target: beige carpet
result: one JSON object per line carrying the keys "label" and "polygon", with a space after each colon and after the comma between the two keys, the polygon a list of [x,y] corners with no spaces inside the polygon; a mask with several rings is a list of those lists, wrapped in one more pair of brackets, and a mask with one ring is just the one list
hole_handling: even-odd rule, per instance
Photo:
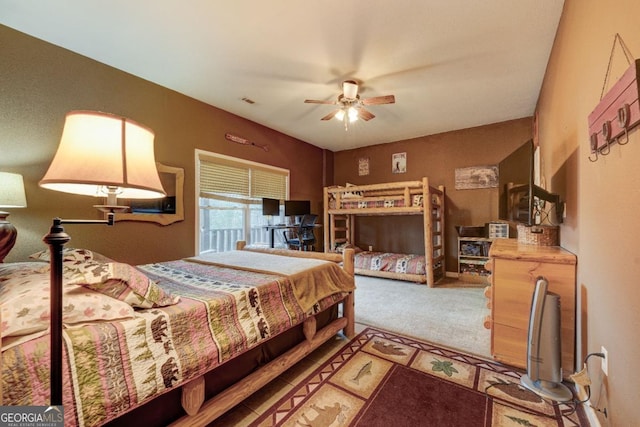
{"label": "beige carpet", "polygon": [[436,344],[484,357],[490,357],[490,331],[483,326],[484,318],[491,312],[486,306],[487,300],[483,294],[484,287],[457,286],[449,280],[446,285],[431,288],[416,283],[362,276],[356,276],[355,311],[357,323],[381,328],[408,336],[426,340]]}

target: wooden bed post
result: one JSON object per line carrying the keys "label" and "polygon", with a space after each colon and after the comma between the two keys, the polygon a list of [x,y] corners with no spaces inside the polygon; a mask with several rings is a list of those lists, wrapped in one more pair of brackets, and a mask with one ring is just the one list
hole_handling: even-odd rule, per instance
{"label": "wooden bed post", "polygon": [[433,242],[432,203],[428,178],[424,176],[422,180],[423,212],[423,224],[425,261],[427,261],[426,272],[426,282],[429,287],[433,287],[434,283],[433,262],[434,264],[433,250],[434,252]]}
{"label": "wooden bed post", "polygon": [[[446,254],[445,250],[446,248],[444,219],[440,218],[439,222],[440,226],[440,234],[441,258],[442,258],[441,262],[443,273],[443,279],[446,274]],[[440,203],[439,213],[442,217],[445,213],[445,198],[446,194],[444,185],[439,185],[438,188],[441,191],[440,198],[439,197]]]}
{"label": "wooden bed post", "polygon": [[328,188],[324,186],[323,191],[323,222],[323,238],[323,248],[324,252],[330,252],[334,250],[331,246],[329,238],[330,234],[328,233],[333,232],[330,228],[332,228],[332,224],[330,224],[328,211],[329,209],[329,201]]}
{"label": "wooden bed post", "polygon": [[181,403],[183,408],[188,415],[193,415],[197,414],[205,400],[205,380],[203,376],[200,376],[182,386],[182,390]]}
{"label": "wooden bed post", "polygon": [[316,318],[315,316],[311,316],[304,320],[303,325],[303,333],[307,341],[312,341],[317,331],[317,323]]}
{"label": "wooden bed post", "polygon": [[[355,334],[355,289],[346,297],[343,303],[343,315],[347,320],[347,324],[344,330],[344,334],[351,339]],[[355,279],[354,270],[355,272],[354,264],[355,250],[352,248],[348,248],[344,250],[343,259],[343,269]]]}

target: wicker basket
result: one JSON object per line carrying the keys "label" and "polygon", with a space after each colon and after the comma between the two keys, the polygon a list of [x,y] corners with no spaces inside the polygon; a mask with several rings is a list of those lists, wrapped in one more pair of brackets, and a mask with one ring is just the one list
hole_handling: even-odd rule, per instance
{"label": "wicker basket", "polygon": [[518,238],[518,243],[545,246],[559,246],[559,227],[546,225],[527,226],[523,224],[517,224]]}

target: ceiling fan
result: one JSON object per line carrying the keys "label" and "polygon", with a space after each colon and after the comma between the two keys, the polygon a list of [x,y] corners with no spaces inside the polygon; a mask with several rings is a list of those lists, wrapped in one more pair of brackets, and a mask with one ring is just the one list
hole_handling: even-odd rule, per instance
{"label": "ceiling fan", "polygon": [[329,120],[335,117],[343,122],[347,131],[349,123],[353,122],[359,119],[369,121],[376,116],[364,107],[366,106],[375,105],[390,104],[395,103],[395,99],[394,95],[389,95],[373,97],[361,99],[358,93],[359,86],[357,82],[353,80],[347,80],[342,83],[343,93],[339,95],[337,101],[314,100],[306,99],[305,103],[336,105],[340,107],[322,118],[320,120]]}

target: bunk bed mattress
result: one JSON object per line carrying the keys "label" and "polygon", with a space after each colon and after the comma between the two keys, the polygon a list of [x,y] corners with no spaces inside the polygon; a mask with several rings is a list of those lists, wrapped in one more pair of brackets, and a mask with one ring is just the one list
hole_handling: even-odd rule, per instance
{"label": "bunk bed mattress", "polygon": [[421,255],[363,251],[355,255],[354,265],[357,274],[361,270],[368,271],[378,271],[402,274],[426,275],[426,269],[425,256]]}
{"label": "bunk bed mattress", "polygon": [[[241,268],[237,266],[227,267],[205,259],[187,259],[139,266],[135,269],[154,282],[166,295],[179,296],[179,302],[165,306],[135,310],[134,316],[120,320],[66,325],[63,335],[63,403],[65,410],[65,425],[93,426],[102,424],[147,402],[160,395],[205,373],[303,321],[306,317],[322,311],[339,301],[354,288],[353,279],[335,263],[318,261],[325,264],[315,270],[328,270],[336,292],[319,291],[323,294],[313,299],[314,286],[307,287],[308,297],[302,304],[296,294],[296,281],[302,280],[308,286],[308,277],[302,272],[286,275]],[[3,351],[3,375],[4,405],[47,405],[49,398],[49,334],[15,345]],[[43,275],[29,274],[27,281]],[[277,262],[281,256],[266,255]],[[48,290],[48,282],[37,285]]]}

